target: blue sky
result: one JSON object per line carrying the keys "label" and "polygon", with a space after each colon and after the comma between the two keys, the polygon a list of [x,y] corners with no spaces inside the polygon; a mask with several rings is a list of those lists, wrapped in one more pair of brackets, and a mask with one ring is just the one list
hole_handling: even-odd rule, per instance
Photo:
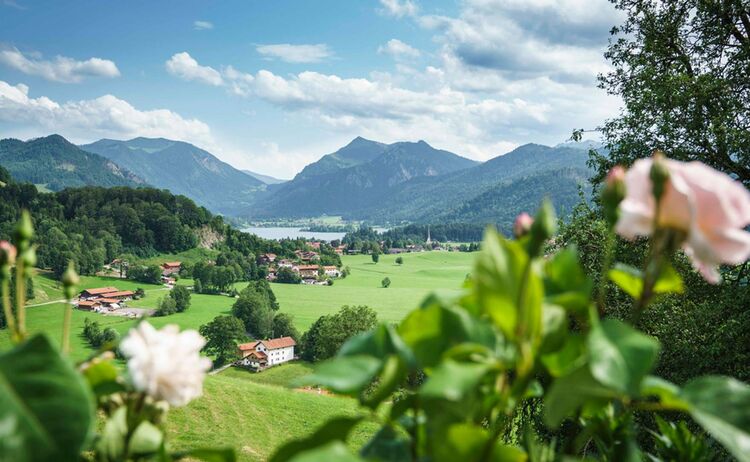
{"label": "blue sky", "polygon": [[358,135],[385,142],[423,139],[435,146],[478,160],[490,159],[526,142],[554,144],[565,140],[574,128],[594,127],[616,112],[620,102],[595,87],[595,75],[608,69],[602,57],[610,28],[621,20],[607,0],[328,0],[281,0],[129,2],[0,0],[0,137],[30,138],[57,132],[80,144],[105,137],[125,140],[137,136],[160,136],[193,142],[235,166],[287,178],[315,159],[340,147]]}

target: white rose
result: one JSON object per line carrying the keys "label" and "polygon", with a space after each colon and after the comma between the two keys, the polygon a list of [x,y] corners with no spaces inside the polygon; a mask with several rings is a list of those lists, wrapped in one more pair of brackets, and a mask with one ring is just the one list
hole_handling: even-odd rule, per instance
{"label": "white rose", "polygon": [[194,330],[186,330],[180,333],[177,325],[168,325],[158,331],[147,322],[142,322],[135,328],[131,329],[120,345],[120,350],[128,359],[128,370],[133,384],[137,390],[141,391],[158,400],[164,400],[173,406],[181,406],[202,395],[202,386],[205,375],[212,365],[210,359],[201,356],[200,351],[206,341]]}

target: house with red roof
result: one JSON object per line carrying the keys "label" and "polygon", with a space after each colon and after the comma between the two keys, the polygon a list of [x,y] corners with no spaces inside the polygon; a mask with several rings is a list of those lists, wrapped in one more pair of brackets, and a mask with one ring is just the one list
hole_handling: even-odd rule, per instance
{"label": "house with red roof", "polygon": [[269,367],[287,362],[295,359],[295,354],[294,350],[296,343],[292,337],[281,337],[279,338],[255,341],[238,345],[239,351],[241,358],[236,364],[259,370]]}

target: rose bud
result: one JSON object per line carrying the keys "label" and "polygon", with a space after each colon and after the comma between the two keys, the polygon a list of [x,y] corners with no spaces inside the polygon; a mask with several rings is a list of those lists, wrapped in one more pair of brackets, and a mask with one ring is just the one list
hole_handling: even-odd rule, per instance
{"label": "rose bud", "polygon": [[529,233],[533,224],[534,220],[528,213],[524,212],[519,214],[515,220],[513,229],[515,238],[519,238],[522,237]]}

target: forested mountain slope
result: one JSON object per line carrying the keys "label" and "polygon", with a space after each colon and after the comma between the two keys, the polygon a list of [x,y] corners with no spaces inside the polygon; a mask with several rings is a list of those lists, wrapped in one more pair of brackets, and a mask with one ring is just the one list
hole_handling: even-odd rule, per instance
{"label": "forested mountain slope", "polygon": [[146,183],[143,179],[112,161],[99,155],[82,150],[59,135],[50,136],[24,141],[13,139],[0,139],[0,165],[9,171],[17,181],[25,181],[42,186],[50,190],[57,191],[67,187],[76,187],[89,185],[104,186],[138,186]]}

